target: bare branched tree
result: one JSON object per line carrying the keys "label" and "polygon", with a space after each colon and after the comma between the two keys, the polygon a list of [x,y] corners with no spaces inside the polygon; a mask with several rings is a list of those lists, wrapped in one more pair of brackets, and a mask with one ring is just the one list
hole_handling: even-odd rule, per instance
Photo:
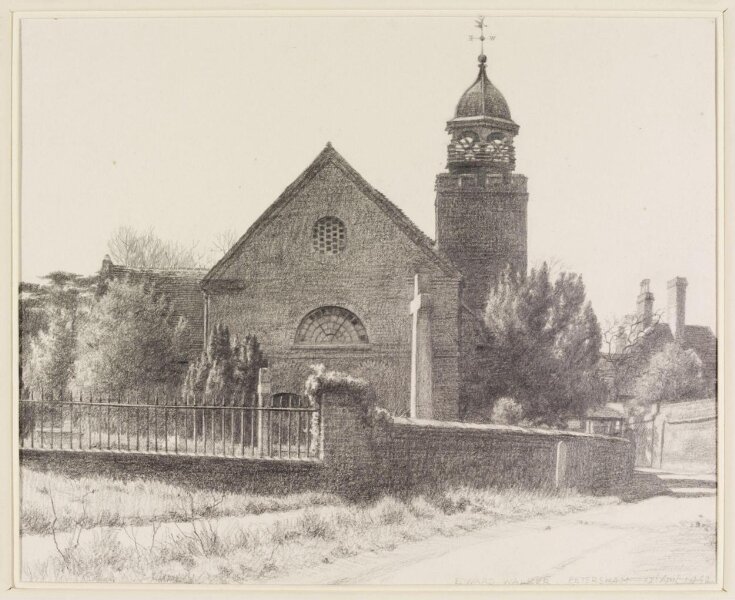
{"label": "bare branched tree", "polygon": [[230,249],[238,240],[239,236],[236,230],[231,228],[220,232],[215,237],[212,244],[213,248],[213,252],[219,258],[227,253]]}
{"label": "bare branched tree", "polygon": [[608,323],[602,334],[602,346],[599,358],[608,365],[612,395],[613,399],[618,400],[625,389],[639,373],[646,359],[649,336],[661,319],[661,312],[655,312],[650,317],[640,314],[632,314],[620,319]]}
{"label": "bare branched tree", "polygon": [[111,259],[115,263],[137,268],[148,268],[169,269],[197,267],[202,265],[202,255],[197,249],[197,243],[186,245],[161,239],[152,229],[142,232],[130,227],[119,227],[112,235],[108,243],[108,249]]}

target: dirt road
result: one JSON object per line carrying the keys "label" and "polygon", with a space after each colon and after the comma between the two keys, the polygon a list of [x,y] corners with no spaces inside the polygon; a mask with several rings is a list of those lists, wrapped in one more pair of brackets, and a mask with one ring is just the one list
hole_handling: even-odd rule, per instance
{"label": "dirt road", "polygon": [[701,584],[716,583],[715,541],[716,492],[713,476],[680,476],[671,474],[638,472],[634,485],[625,495],[622,504],[559,517],[543,518],[484,529],[457,538],[435,538],[402,546],[394,551],[359,556],[307,571],[292,573],[283,583],[316,584],[538,584]]}

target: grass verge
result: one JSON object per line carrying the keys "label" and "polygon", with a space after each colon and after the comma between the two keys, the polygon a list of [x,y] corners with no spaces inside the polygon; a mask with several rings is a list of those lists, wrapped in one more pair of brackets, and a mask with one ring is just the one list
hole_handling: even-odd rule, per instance
{"label": "grass verge", "polygon": [[[49,506],[55,489],[60,491],[65,483],[53,475],[25,472],[23,486],[30,488],[33,517],[22,515],[27,531],[60,528],[59,513],[67,515],[72,528],[75,515],[82,520],[89,518],[90,527],[77,527],[77,534],[69,536],[65,546],[60,548],[54,535],[58,553],[40,561],[23,560],[24,581],[89,582],[243,583],[258,581],[370,551],[392,550],[400,544],[439,535],[450,536],[500,522],[563,514],[618,502],[618,498],[583,496],[573,492],[557,493],[522,490],[485,490],[456,488],[408,498],[385,497],[367,504],[349,504],[327,494],[302,494],[280,497],[263,497],[229,494],[206,513],[175,512],[179,502],[193,492],[150,482],[119,483],[109,480],[86,480],[74,498],[86,493],[80,508],[57,501],[54,509]],[[151,543],[141,544],[125,533],[131,522],[154,529],[164,518],[156,509],[166,511],[165,521],[178,514],[182,525],[161,536],[150,536]],[[297,514],[278,515],[259,525],[249,519],[222,519],[265,510],[280,511],[301,507]],[[205,494],[201,502],[211,507],[211,499]],[[22,498],[22,513],[26,512],[27,497]],[[106,523],[109,527],[99,528],[93,523]],[[79,489],[77,480],[69,485]],[[149,498],[154,491],[160,496]]]}
{"label": "grass verge", "polygon": [[[306,507],[340,504],[342,500],[333,494],[310,492],[278,496],[205,491],[147,480],[121,481],[103,477],[70,479],[52,473],[21,469],[21,534],[51,534],[53,520],[56,532],[71,531],[78,528],[137,526],[163,522],[185,522],[200,518],[214,518],[280,512]],[[49,498],[55,499],[55,515]]]}

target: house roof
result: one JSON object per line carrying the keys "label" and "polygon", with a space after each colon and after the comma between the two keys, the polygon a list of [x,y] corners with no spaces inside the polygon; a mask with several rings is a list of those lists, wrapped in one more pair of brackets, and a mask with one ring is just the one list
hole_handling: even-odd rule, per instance
{"label": "house roof", "polygon": [[705,369],[716,369],[717,361],[717,341],[715,336],[711,329],[706,326],[686,325],[683,332],[682,345],[685,349],[692,349],[699,357],[702,362]]}
{"label": "house roof", "polygon": [[586,415],[587,418],[596,419],[617,419],[625,417],[625,412],[621,409],[607,405],[602,405],[604,406],[597,407],[588,411]]}
{"label": "house roof", "polygon": [[[188,322],[183,344],[186,355],[190,358],[197,356],[203,350],[204,304],[200,283],[208,269],[204,268],[178,269],[152,269],[134,268],[114,264],[106,257],[100,271],[101,283],[111,280],[122,280],[135,285],[141,284],[150,286],[155,292],[163,294],[169,303],[171,316],[175,319],[183,318]],[[103,295],[105,287],[103,283],[101,292]]]}
{"label": "house roof", "polygon": [[339,169],[399,227],[428,257],[448,275],[461,278],[461,274],[453,263],[436,249],[432,240],[416,226],[404,212],[368,183],[328,142],[326,147],[295,181],[291,183],[268,209],[259,217],[216,265],[209,272],[202,281],[202,287],[206,288],[208,282],[218,280],[229,262],[254,235],[275,218],[278,213],[294,196],[326,166],[331,164]]}

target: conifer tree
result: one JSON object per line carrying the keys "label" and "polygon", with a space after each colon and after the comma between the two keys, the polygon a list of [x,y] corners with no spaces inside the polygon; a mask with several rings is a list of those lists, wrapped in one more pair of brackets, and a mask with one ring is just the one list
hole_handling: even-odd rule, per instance
{"label": "conifer tree", "polygon": [[532,423],[558,425],[564,417],[581,414],[589,404],[599,402],[604,394],[597,368],[601,338],[601,331],[592,307],[586,300],[582,277],[572,273],[561,273],[552,286],[547,263],[523,276],[506,269],[489,295],[484,318],[489,343],[483,358],[487,366],[484,401],[491,406],[495,399],[503,397],[513,398],[521,404],[524,416]]}
{"label": "conifer tree", "polygon": [[254,404],[257,387],[258,370],[266,365],[266,361],[256,337],[248,334],[243,342],[231,339],[228,327],[218,323],[213,327],[208,340],[207,349],[198,360],[190,365],[182,390],[182,396],[185,403],[197,405],[248,406]]}

